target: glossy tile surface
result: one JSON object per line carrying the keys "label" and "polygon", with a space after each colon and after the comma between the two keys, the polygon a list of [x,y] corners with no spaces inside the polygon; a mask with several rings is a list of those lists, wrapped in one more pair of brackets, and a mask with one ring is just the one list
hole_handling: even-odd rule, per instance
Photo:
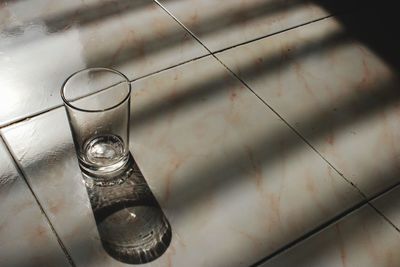
{"label": "glossy tile surface", "polygon": [[379,211],[383,213],[383,215],[387,217],[399,230],[400,228],[400,186],[398,186],[381,196],[374,200],[372,203]]}
{"label": "glossy tile surface", "polygon": [[[400,111],[398,87],[400,83],[395,71],[366,45],[350,37],[343,26],[334,17],[223,52],[216,55],[236,73],[261,97],[321,152],[323,156],[367,195],[373,195],[399,181],[400,131]],[[360,18],[355,15],[351,17],[356,21]]]}
{"label": "glossy tile surface", "polygon": [[[167,0],[160,0],[159,2],[200,39],[211,51],[215,51],[271,34],[305,23],[327,16],[330,14],[319,2],[328,3],[333,3],[338,1],[314,1],[292,0],[287,1],[275,0],[234,0],[224,1],[202,0],[173,1]],[[345,4],[348,7],[351,1]]]}
{"label": "glossy tile surface", "polygon": [[70,265],[49,225],[23,179],[18,173],[2,141],[0,139],[0,266],[14,267],[31,266],[63,266],[68,267]]}
{"label": "glossy tile surface", "polygon": [[27,177],[50,219],[55,229],[64,243],[72,258],[77,266],[124,266],[106,254],[101,245],[90,204],[78,165],[64,108],[59,108],[50,112],[24,123],[6,128],[3,132],[10,143],[22,166]]}
{"label": "glossy tile surface", "polygon": [[67,1],[34,0],[28,1],[10,1],[0,1],[0,86],[1,90],[0,109],[0,125],[47,109],[61,104],[59,92],[62,83],[72,73],[82,68],[97,66],[115,68],[123,72],[131,79],[139,77],[177,64],[205,54],[206,50],[192,38],[163,10],[151,0],[123,1],[102,1],[98,0],[84,1],[79,0]]}
{"label": "glossy tile surface", "polygon": [[171,258],[172,266],[186,266],[189,262],[195,266],[247,266],[258,259],[319,224],[327,218],[360,200],[351,186],[345,182],[331,169],[306,145],[300,140],[247,89],[231,77],[223,67],[211,58],[206,58],[134,83],[134,92],[132,106],[132,149],[137,160],[166,213],[182,244]]}
{"label": "glossy tile surface", "polygon": [[366,206],[347,216],[338,222],[301,243],[284,253],[259,266],[266,267],[285,267],[289,266],[308,267],[357,267],[361,266],[366,267],[393,267],[400,266],[400,255],[397,250],[400,246],[400,234],[387,222],[370,207]]}
{"label": "glossy tile surface", "polygon": [[[214,58],[208,57],[155,75],[133,83],[131,134],[130,148],[154,193],[171,223],[173,234],[172,244],[164,255],[149,265],[158,266],[247,266],[296,238],[361,200],[356,190],[337,174],[313,151],[295,135],[248,90],[236,80]],[[15,152],[56,229],[78,266],[121,266],[101,249],[85,190],[80,181],[80,176],[64,111],[60,109],[4,129],[3,133]],[[48,127],[57,122],[57,127]]]}

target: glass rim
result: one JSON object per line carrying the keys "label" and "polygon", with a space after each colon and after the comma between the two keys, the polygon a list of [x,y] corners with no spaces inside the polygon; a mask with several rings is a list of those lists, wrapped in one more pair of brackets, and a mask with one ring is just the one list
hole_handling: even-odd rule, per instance
{"label": "glass rim", "polygon": [[[114,109],[122,104],[128,99],[130,98],[131,92],[131,83],[129,79],[122,73],[114,69],[103,67],[90,67],[88,68],[82,69],[75,72],[66,78],[61,87],[60,94],[64,104],[73,109],[78,110],[84,112],[102,112]],[[100,71],[106,71],[111,72],[120,76],[128,83],[128,91],[125,97],[120,101],[116,104],[110,107],[103,109],[83,109],[76,106],[71,103],[65,96],[65,91],[68,81],[76,75],[83,72],[87,71],[91,71],[89,70]],[[107,88],[102,89],[106,91],[109,87]],[[98,93],[96,92],[91,95]]]}

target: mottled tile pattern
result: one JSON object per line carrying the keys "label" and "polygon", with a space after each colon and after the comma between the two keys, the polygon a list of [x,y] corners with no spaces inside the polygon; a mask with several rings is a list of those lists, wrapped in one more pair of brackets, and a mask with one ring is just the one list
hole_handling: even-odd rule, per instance
{"label": "mottled tile pattern", "polygon": [[[315,227],[361,200],[355,189],[334,172],[322,159],[303,142],[277,117],[262,104],[255,96],[236,80],[211,56],[133,83],[131,134],[131,150],[171,223],[174,234],[172,243],[166,254],[152,264],[164,267],[169,261],[171,266],[246,266],[255,259],[260,258]],[[88,203],[80,178],[64,111],[57,110],[18,125],[6,128],[3,132],[16,154],[62,239],[76,262],[84,266],[116,266],[120,265],[101,250]],[[59,126],[53,129],[47,127],[56,121]],[[74,213],[74,221],[68,218]]]}
{"label": "mottled tile pattern", "polygon": [[187,266],[190,262],[194,266],[245,266],[271,252],[359,201],[360,197],[351,186],[338,175],[313,151],[303,142],[276,116],[270,111],[248,90],[228,73],[217,61],[209,57],[133,83],[134,89],[132,108],[132,149],[138,163],[183,244],[172,258],[172,266]]}
{"label": "mottled tile pattern", "polygon": [[372,202],[373,205],[385,216],[399,229],[400,229],[400,186],[396,187],[385,194],[379,197]]}
{"label": "mottled tile pattern", "polygon": [[398,87],[400,83],[395,71],[367,47],[346,35],[345,30],[335,18],[325,20],[220,53],[216,55],[245,81],[249,86],[308,140],[336,167],[365,193],[372,196],[399,180],[400,137],[400,111]]}
{"label": "mottled tile pattern", "polygon": [[[201,40],[211,51],[215,51],[271,34],[305,23],[328,16],[331,13],[318,3],[313,1],[295,0],[284,1],[280,0],[234,0],[224,1],[202,0],[172,1],[168,0],[160,0],[159,2]],[[326,3],[338,1],[325,1],[319,1]],[[348,9],[351,1],[345,5]],[[334,7],[331,3],[329,6]]]}
{"label": "mottled tile pattern", "polygon": [[18,173],[2,141],[0,139],[0,266],[15,267],[30,266],[34,267],[49,266],[70,266],[68,261],[49,225],[23,179]]}
{"label": "mottled tile pattern", "polygon": [[[77,266],[88,267],[131,266],[119,262],[110,257],[102,248],[90,204],[78,165],[64,108],[59,108],[55,110],[22,123],[5,128],[2,132],[7,140],[11,145],[27,177],[55,228]],[[165,267],[168,253],[150,266]],[[176,242],[174,238],[172,245]],[[48,125],[55,125],[53,128]]]}
{"label": "mottled tile pattern", "polygon": [[205,54],[207,51],[184,31],[167,13],[151,0],[123,1],[85,1],[81,0],[65,1],[32,0],[28,1],[0,1],[0,87],[3,88],[0,103],[0,125],[42,111],[60,104],[59,90],[63,81],[72,73],[82,68],[94,66],[109,66],[122,71],[131,79],[169,67]]}
{"label": "mottled tile pattern", "polygon": [[[366,195],[373,196],[400,181],[399,78],[395,70],[398,44],[384,32],[396,32],[382,22],[391,16],[379,17],[377,10],[364,12],[370,1],[354,5],[358,1],[304,0],[242,0],[222,1],[200,0],[160,0],[161,4],[198,37],[213,52],[255,39],[259,40],[217,53],[217,57],[240,77],[246,85],[234,77],[193,38],[156,1],[144,0],[0,1],[0,126],[42,112],[61,104],[59,89],[64,79],[76,70],[92,66],[112,66],[134,79],[158,72],[132,83],[131,130],[130,149],[172,226],[173,236],[168,250],[158,260],[142,266],[163,267],[198,266],[227,267],[250,266],[364,200],[355,185]],[[128,266],[112,258],[103,250],[77,162],[64,108],[57,109],[0,129],[54,228],[77,267],[110,267]],[[400,234],[399,191],[397,187],[371,202],[391,223],[369,206],[363,206],[266,262],[261,266],[395,267],[400,265]],[[24,180],[19,176],[4,146],[0,141],[0,266],[69,266],[68,261]],[[312,145],[313,149],[278,117],[265,103],[281,116]],[[364,11],[341,15],[343,11],[355,8]],[[172,66],[201,57],[178,67]],[[343,178],[329,164],[344,174]],[[335,17],[323,19],[333,13]]]}
{"label": "mottled tile pattern", "polygon": [[303,267],[361,267],[395,267],[400,266],[400,255],[397,250],[400,246],[400,233],[398,232],[370,207],[367,206],[349,215],[338,222],[308,239],[282,254],[261,265],[263,267],[286,267],[290,266]]}

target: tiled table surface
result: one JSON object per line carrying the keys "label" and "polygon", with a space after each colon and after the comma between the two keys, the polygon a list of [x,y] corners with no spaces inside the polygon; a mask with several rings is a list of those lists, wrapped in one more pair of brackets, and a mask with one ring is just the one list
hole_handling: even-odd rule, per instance
{"label": "tiled table surface", "polygon": [[183,0],[141,1],[32,1],[0,1],[0,120],[2,141],[0,147],[0,266],[125,266],[103,251],[75,156],[67,121],[58,92],[61,83],[72,71],[91,66],[110,66],[125,72],[133,81],[131,135],[130,149],[170,222],[173,230],[172,242],[165,255],[145,266],[247,266],[257,263],[263,266],[400,266],[400,185],[399,167],[400,145],[400,108],[397,90],[400,83],[395,69],[375,50],[349,33],[336,15],[345,11],[355,21],[368,10],[354,10],[348,5],[328,5],[329,1],[236,1]]}

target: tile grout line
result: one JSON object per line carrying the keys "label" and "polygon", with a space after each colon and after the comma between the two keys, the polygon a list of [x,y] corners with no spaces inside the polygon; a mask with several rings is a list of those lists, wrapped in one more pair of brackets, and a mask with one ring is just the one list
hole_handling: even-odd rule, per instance
{"label": "tile grout line", "polygon": [[26,175],[16,158],[7,141],[3,136],[3,135],[0,131],[0,140],[3,142],[6,149],[11,158],[12,158],[14,167],[15,167],[19,175],[20,175],[30,191],[34,198],[36,203],[50,228],[53,234],[55,235],[56,239],[69,263],[72,267],[77,267],[57,232],[56,231],[54,227],[39,200],[37,196],[33,190],[30,184],[27,180]]}
{"label": "tile grout line", "polygon": [[[309,141],[305,138],[288,122],[270,105],[263,99],[244,81],[233,71],[216,56],[216,52],[214,53],[205,45],[201,41],[196,35],[181,22],[170,12],[163,6],[159,2],[159,0],[153,0],[166,12],[194,38],[206,49],[210,52],[213,57],[222,65],[238,80],[249,90],[266,106],[277,116],[300,138],[309,146],[331,167],[347,182],[355,188],[365,200],[368,200],[366,196],[355,184],[348,179],[332,164],[324,157],[322,155]],[[319,19],[297,26],[291,28],[287,30],[281,31],[275,34],[278,34],[316,22],[335,16],[334,14],[329,15],[329,16]],[[268,35],[268,37],[272,35]]]}
{"label": "tile grout line", "polygon": [[368,199],[368,205],[373,209],[381,216],[393,227],[400,233],[400,228],[395,225],[392,221],[377,208],[376,208],[372,202],[373,201],[397,187],[400,186],[400,182],[398,182],[389,187],[376,194]]}
{"label": "tile grout line", "polygon": [[55,106],[50,107],[38,112],[35,112],[27,116],[17,119],[13,120],[2,125],[0,125],[0,129],[2,129],[22,122],[27,121],[38,116],[42,115],[46,113],[57,109],[63,106],[64,105],[60,104]]}
{"label": "tile grout line", "polygon": [[[2,129],[24,121],[26,121],[49,112],[57,109],[63,106],[63,104],[60,104],[53,106],[37,112],[35,112],[29,115],[25,116],[21,118],[12,120],[4,124],[0,125],[0,129]],[[208,54],[201,55],[185,61],[176,64],[156,71],[140,76],[128,81],[131,83],[135,82],[142,79],[146,78],[171,69],[179,66],[187,64],[191,62],[211,55],[210,53],[206,53]]]}
{"label": "tile grout line", "polygon": [[[193,61],[225,51],[237,47],[242,46],[255,41],[270,37],[274,35],[280,34],[293,29],[300,27],[329,18],[334,16],[333,14],[311,21],[291,27],[287,28],[283,30],[261,36],[244,42],[240,42],[234,45],[224,48],[217,50],[213,52],[210,50],[188,29],[156,0],[152,0],[157,4],[175,20],[182,27],[198,42],[209,52],[203,55],[198,56],[164,68],[152,72],[138,77],[130,80],[131,83],[157,74],[171,69],[179,66],[187,64]],[[32,113],[21,118],[12,120],[4,124],[0,124],[0,129],[5,128],[10,126],[33,118],[54,110],[63,106],[63,103],[58,105],[44,109],[40,111]]]}
{"label": "tile grout line", "polygon": [[[182,27],[205,48],[208,52],[207,54],[201,55],[181,62],[144,75],[138,77],[129,81],[134,82],[151,76],[179,66],[187,64],[193,61],[225,51],[233,48],[242,46],[252,42],[256,41],[286,32],[287,31],[297,28],[329,18],[335,16],[335,14],[331,14],[321,18],[291,27],[287,28],[283,30],[261,36],[247,41],[241,42],[231,46],[217,50],[213,52],[206,47],[199,39],[176,18],[156,0],[152,0],[157,4],[175,20]],[[0,129],[10,126],[35,117],[51,111],[63,106],[63,103],[55,106],[27,115],[21,118],[12,120],[4,124],[0,124]]]}
{"label": "tile grout line", "polygon": [[357,210],[367,205],[367,200],[362,200],[362,201],[349,208],[342,212],[334,216],[334,217],[312,229],[294,240],[279,248],[274,251],[267,256],[250,265],[250,267],[256,267],[266,262],[279,255],[292,248],[315,235],[316,235],[339,221]]}
{"label": "tile grout line", "polygon": [[220,53],[230,49],[246,45],[250,43],[254,42],[271,37],[277,35],[279,35],[288,31],[305,26],[336,16],[333,14],[331,14],[326,16],[316,19],[306,22],[293,26],[271,33],[258,37],[249,40],[244,42],[241,42],[235,45],[230,46],[225,48],[219,49],[210,53],[215,54]]}
{"label": "tile grout line", "polygon": [[[192,34],[189,29],[188,29],[175,18],[168,10],[164,9],[162,5],[155,0],[152,0],[155,2],[166,12],[177,21],[180,25],[194,37],[196,41],[200,43],[207,51],[208,53],[186,60],[181,62],[144,75],[138,77],[130,80],[131,83],[157,74],[171,69],[179,66],[184,65],[196,60],[231,49],[237,47],[245,45],[252,42],[256,41],[276,35],[299,27],[332,17],[335,15],[330,15],[311,21],[301,24],[276,32],[258,37],[244,42],[241,42],[231,46],[217,50],[213,52],[200,42],[200,40]],[[63,103],[55,106],[30,114],[21,118],[12,120],[4,124],[0,124],[0,129],[5,128],[18,123],[31,119],[35,117],[54,110],[63,106]]]}
{"label": "tile grout line", "polygon": [[[273,108],[265,101],[245,82],[234,72],[218,58],[215,54],[256,41],[276,35],[317,22],[333,17],[337,16],[337,14],[333,14],[301,24],[267,35],[259,37],[225,48],[213,52],[189,29],[157,0],[153,0],[168,14],[196,40],[222,65],[237,79],[261,101],[265,105],[276,115],[300,138],[333,169],[349,184],[357,191],[362,198],[362,201],[351,208],[343,212],[326,222],[274,252],[265,258],[250,266],[256,266],[289,249],[295,245],[307,239],[307,238],[333,224],[360,207],[364,205],[369,205],[391,225],[398,231],[400,231],[390,220],[370,203],[371,200],[380,196],[389,191],[400,183],[394,185],[384,190],[371,198],[369,198],[350,180],[322,155],[319,151]],[[349,10],[345,13],[349,13],[354,10]]]}
{"label": "tile grout line", "polygon": [[397,182],[390,186],[384,189],[368,198],[369,203],[370,202],[375,200],[384,194],[397,187],[398,186],[400,186],[400,181]]}
{"label": "tile grout line", "polygon": [[393,227],[396,231],[400,233],[400,229],[388,218],[377,208],[373,205],[374,204],[368,201],[368,205],[377,213]]}
{"label": "tile grout line", "polygon": [[242,46],[250,43],[256,41],[267,38],[272,36],[281,34],[285,32],[311,24],[320,21],[330,18],[335,16],[337,14],[330,14],[323,17],[319,18],[303,23],[283,29],[278,31],[260,36],[243,42],[240,42],[236,44],[223,48],[214,51],[214,52],[209,49],[200,39],[175,16],[165,7],[158,1],[160,0],[153,0],[155,3],[159,5],[161,9],[162,9],[170,16],[186,31],[201,45],[208,51],[210,55],[213,55],[233,48]]}
{"label": "tile grout line", "polygon": [[380,215],[392,226],[397,230],[399,229],[385,216],[369,202],[388,192],[394,188],[400,185],[400,181],[394,185],[382,191],[377,195],[368,199],[363,199],[357,204],[333,217],[333,218],[311,230],[288,244],[283,246],[274,252],[253,264],[249,267],[255,267],[281,254],[297,245],[304,241],[321,232],[325,229],[333,225],[342,219],[359,209],[363,207],[369,206],[376,212]]}

